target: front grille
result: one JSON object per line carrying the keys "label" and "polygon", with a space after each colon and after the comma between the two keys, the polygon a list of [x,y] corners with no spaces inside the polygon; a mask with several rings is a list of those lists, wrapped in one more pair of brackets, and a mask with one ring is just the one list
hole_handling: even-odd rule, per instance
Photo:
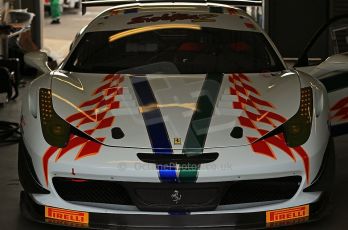
{"label": "front grille", "polygon": [[[199,183],[195,184],[185,183],[180,184],[162,183],[144,183],[122,182],[80,179],[57,177],[53,178],[54,187],[61,198],[67,201],[87,202],[98,203],[126,205],[136,205],[139,209],[156,211],[181,210],[192,211],[197,210],[197,199],[205,199],[207,197],[206,207],[204,207],[204,202],[199,201],[201,205],[198,210],[212,210],[214,206],[268,201],[281,200],[286,200],[292,198],[298,190],[302,179],[300,176],[266,179],[238,181],[215,183]],[[183,204],[172,203],[171,195],[175,189],[183,195]],[[217,189],[215,193],[216,197],[212,197],[209,193],[213,189]],[[205,194],[209,194],[206,196],[199,196],[193,194]],[[156,194],[160,191],[161,195]],[[195,203],[195,207],[191,206]]]}
{"label": "front grille", "polygon": [[68,178],[55,177],[53,180],[54,187],[61,198],[67,201],[87,202],[100,203],[112,204],[127,205],[131,205],[132,202],[127,192],[122,185],[116,182],[96,180],[89,180]]}
{"label": "front grille", "polygon": [[220,205],[237,204],[245,203],[260,202],[278,200],[286,200],[292,198],[298,190],[302,179],[300,176],[291,176],[293,177],[288,177],[269,179],[240,181],[232,183],[220,202]]}

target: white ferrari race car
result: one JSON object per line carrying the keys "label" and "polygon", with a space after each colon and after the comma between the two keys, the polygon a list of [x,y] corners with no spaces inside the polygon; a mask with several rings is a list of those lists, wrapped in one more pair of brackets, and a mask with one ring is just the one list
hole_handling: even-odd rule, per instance
{"label": "white ferrari race car", "polygon": [[23,102],[21,124],[23,139],[19,147],[19,176],[24,190],[21,194],[21,209],[24,216],[37,222],[88,228],[146,227],[152,229],[210,227],[243,228],[265,228],[314,221],[326,213],[334,171],[334,151],[330,130],[328,94],[322,83],[306,73],[288,69],[271,40],[245,12],[231,5],[242,5],[244,1],[202,2],[197,1],[161,3],[110,1],[86,1],[83,6],[116,5],[98,16],[78,34],[73,43],[70,53],[57,70],[50,71],[45,62],[46,56],[42,53],[26,54],[25,61],[45,73],[31,83]]}

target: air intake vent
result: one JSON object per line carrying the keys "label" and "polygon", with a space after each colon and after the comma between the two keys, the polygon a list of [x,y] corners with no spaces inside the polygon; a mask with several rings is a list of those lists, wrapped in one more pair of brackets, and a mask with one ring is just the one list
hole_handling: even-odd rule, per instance
{"label": "air intake vent", "polygon": [[[67,201],[128,205],[137,206],[140,210],[163,211],[184,211],[207,210],[214,210],[217,205],[224,205],[271,201],[286,200],[291,199],[297,192],[301,183],[302,178],[298,176],[267,179],[238,181],[207,183],[147,183],[125,182],[93,180],[57,177],[53,178],[54,187],[61,198]],[[180,202],[176,203],[173,199],[173,194],[180,198]]]}

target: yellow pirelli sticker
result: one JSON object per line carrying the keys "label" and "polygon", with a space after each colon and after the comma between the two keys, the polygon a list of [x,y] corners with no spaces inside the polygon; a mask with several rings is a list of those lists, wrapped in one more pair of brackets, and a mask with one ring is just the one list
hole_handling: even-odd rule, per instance
{"label": "yellow pirelli sticker", "polygon": [[69,210],[56,208],[52,207],[47,207],[46,205],[45,210],[45,218],[48,219],[58,220],[60,221],[77,223],[81,224],[86,225],[89,223],[89,214],[88,212],[84,212]]}
{"label": "yellow pirelli sticker", "polygon": [[298,219],[302,219],[301,220],[309,217],[309,205],[302,205],[304,206],[300,206],[289,208],[276,210],[268,211],[266,213],[266,224],[280,222],[286,221],[285,222]]}

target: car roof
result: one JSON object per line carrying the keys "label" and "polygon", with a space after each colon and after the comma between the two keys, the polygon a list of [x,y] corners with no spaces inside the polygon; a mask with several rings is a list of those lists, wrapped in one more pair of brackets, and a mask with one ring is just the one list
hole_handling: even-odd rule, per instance
{"label": "car roof", "polygon": [[175,3],[165,2],[159,3],[137,3],[121,5],[107,9],[97,16],[87,27],[84,32],[122,30],[140,27],[153,24],[185,23],[186,24],[198,24],[203,27],[210,27],[226,29],[241,30],[258,32],[262,32],[258,25],[254,22],[252,18],[239,8],[227,5],[215,3],[189,3],[179,2]]}

